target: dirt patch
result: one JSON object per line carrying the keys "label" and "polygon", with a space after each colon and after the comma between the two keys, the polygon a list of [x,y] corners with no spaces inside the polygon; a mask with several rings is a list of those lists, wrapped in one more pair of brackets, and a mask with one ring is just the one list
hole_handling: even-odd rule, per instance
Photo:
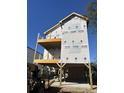
{"label": "dirt patch", "polygon": [[72,87],[64,88],[60,88],[62,89],[55,87],[50,87],[49,89],[45,90],[45,93],[97,93],[97,89],[91,89],[93,90],[84,88],[83,89],[79,88],[70,88]]}

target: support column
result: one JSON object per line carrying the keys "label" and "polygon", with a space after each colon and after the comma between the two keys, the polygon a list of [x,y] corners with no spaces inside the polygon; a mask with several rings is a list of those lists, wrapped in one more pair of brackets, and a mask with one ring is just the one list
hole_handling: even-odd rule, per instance
{"label": "support column", "polygon": [[60,64],[60,86],[62,83],[62,64]]}
{"label": "support column", "polygon": [[90,82],[91,90],[93,87],[92,76],[91,65],[89,62],[89,74]]}
{"label": "support column", "polygon": [[93,84],[92,75],[91,64],[89,63],[87,64],[83,64],[88,68],[89,74],[89,78],[90,82],[89,82],[92,90],[93,88]]}
{"label": "support column", "polygon": [[40,36],[40,33],[38,33],[37,40],[36,42],[34,55],[34,61],[35,59],[37,50],[38,44],[38,40]]}
{"label": "support column", "polygon": [[[63,63],[58,64],[57,62],[57,66],[58,65],[60,69],[58,70],[60,70],[59,77],[60,83],[60,87],[62,84],[62,69],[66,64],[67,63],[61,64]],[[60,62],[61,62],[61,61],[60,60]]]}

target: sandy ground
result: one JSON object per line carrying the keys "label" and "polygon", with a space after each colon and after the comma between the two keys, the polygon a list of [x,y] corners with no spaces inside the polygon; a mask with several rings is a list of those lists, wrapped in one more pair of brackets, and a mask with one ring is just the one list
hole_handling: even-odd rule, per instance
{"label": "sandy ground", "polygon": [[[62,82],[62,85],[60,86],[60,83],[59,82],[55,82],[51,85],[51,90],[52,88],[55,89],[55,88],[57,89],[57,87],[59,92],[56,92],[56,93],[97,93],[97,87],[94,84],[93,89],[91,89],[91,86],[89,84],[74,83],[74,82],[72,83],[72,82]],[[55,93],[55,92],[54,93]]]}

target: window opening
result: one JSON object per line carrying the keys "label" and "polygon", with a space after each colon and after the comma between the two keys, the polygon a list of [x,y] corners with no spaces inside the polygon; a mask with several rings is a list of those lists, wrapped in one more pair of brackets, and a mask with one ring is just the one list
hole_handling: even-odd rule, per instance
{"label": "window opening", "polygon": [[78,26],[75,26],[75,28],[78,28]]}
{"label": "window opening", "polygon": [[84,57],[84,61],[85,60],[88,58]]}
{"label": "window opening", "polygon": [[75,60],[77,60],[77,57],[75,57]]}
{"label": "window opening", "polygon": [[66,60],[68,60],[68,57],[66,57]]}

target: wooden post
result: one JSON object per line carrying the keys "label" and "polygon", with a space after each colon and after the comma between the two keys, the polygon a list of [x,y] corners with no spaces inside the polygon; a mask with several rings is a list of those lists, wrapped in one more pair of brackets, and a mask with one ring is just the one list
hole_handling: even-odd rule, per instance
{"label": "wooden post", "polygon": [[84,65],[88,68],[89,73],[89,77],[90,83],[89,81],[91,88],[92,89],[93,89],[93,85],[92,74],[91,65],[88,61],[88,64],[83,63],[85,64]]}
{"label": "wooden post", "polygon": [[39,59],[41,59],[41,54],[39,54]]}
{"label": "wooden post", "polygon": [[36,44],[35,48],[34,57],[34,61],[35,59],[37,50],[38,44],[38,40],[40,36],[40,33],[38,33]]}
{"label": "wooden post", "polygon": [[60,64],[60,86],[62,83],[62,64]]}
{"label": "wooden post", "polygon": [[[61,63],[61,59],[59,63],[56,64],[59,66],[60,69],[59,69],[60,70],[60,73],[59,73],[60,86],[62,85],[62,69],[66,65],[66,63],[63,64]],[[60,63],[60,64],[59,64]]]}
{"label": "wooden post", "polygon": [[91,65],[89,62],[89,74],[90,82],[91,90],[93,87],[92,76]]}

